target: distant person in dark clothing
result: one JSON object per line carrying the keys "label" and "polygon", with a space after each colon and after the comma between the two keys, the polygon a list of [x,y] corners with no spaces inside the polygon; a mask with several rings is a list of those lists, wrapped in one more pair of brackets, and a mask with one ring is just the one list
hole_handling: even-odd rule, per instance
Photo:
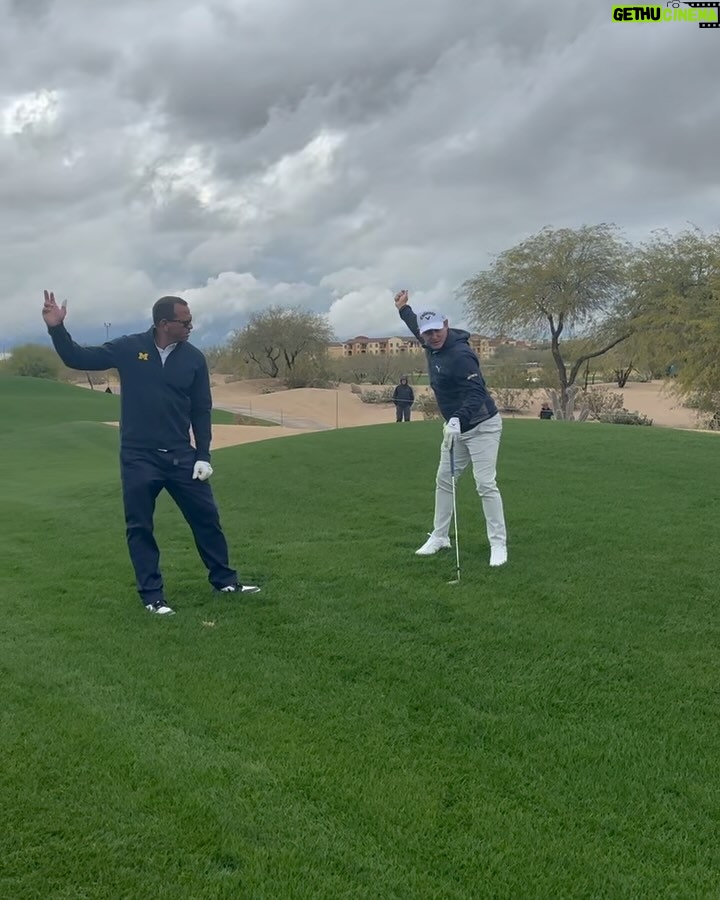
{"label": "distant person in dark clothing", "polygon": [[406,376],[402,376],[399,383],[395,388],[393,396],[393,400],[396,408],[396,422],[410,421],[411,407],[414,402],[414,393],[412,388],[409,384]]}
{"label": "distant person in dark clothing", "polygon": [[111,387],[109,386],[107,386],[104,392],[108,394],[112,394],[113,393]]}
{"label": "distant person in dark clothing", "polygon": [[[152,308],[153,324],[147,331],[119,337],[100,346],[84,347],[75,343],[65,328],[66,304],[58,307],[53,293],[45,291],[42,315],[56,351],[69,368],[91,371],[118,370],[121,384],[120,460],[127,542],[141,601],[149,612],[168,616],[174,613],[165,600],[163,580],[159,567],[159,550],[154,537],[153,516],[157,497],[164,487],[178,506],[189,525],[212,587],[225,594],[256,593],[260,587],[240,584],[237,572],[229,566],[227,544],[209,480],[213,472],[210,462],[212,397],[205,354],[188,342],[193,322],[188,304],[179,297],[162,297]],[[191,429],[196,443],[194,448],[189,437]]]}
{"label": "distant person in dark clothing", "polygon": [[539,414],[539,418],[544,419],[553,419],[553,411],[547,402],[542,404],[541,409]]}

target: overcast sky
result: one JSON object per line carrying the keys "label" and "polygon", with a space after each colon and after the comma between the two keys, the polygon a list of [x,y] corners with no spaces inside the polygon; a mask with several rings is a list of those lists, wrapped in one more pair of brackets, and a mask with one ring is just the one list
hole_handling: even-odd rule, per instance
{"label": "overcast sky", "polygon": [[692,223],[712,232],[720,226],[720,31],[686,23],[613,23],[610,2],[566,0],[382,0],[351,3],[340,0],[185,0],[0,0],[0,349],[24,339],[48,341],[39,315],[44,287],[69,300],[68,329],[83,342],[102,342],[108,321],[111,336],[148,326],[150,306],[161,294],[180,294],[192,304],[199,346],[220,342],[255,309],[299,303],[327,314],[338,338],[403,332],[392,302],[393,292],[407,286],[414,306],[436,306],[456,324],[465,324],[456,288],[500,252],[543,227],[616,222],[630,239],[641,240],[658,227],[677,231]]}

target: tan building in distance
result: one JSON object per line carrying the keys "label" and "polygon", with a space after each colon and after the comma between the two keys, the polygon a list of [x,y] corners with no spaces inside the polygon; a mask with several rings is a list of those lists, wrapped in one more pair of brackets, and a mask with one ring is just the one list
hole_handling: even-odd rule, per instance
{"label": "tan building in distance", "polygon": [[[369,337],[360,335],[343,342],[333,342],[328,345],[328,351],[331,358],[344,358],[365,355],[406,355],[422,353],[422,348],[418,341],[412,338],[405,338],[396,336],[382,337]],[[481,360],[491,359],[499,347],[506,346],[520,347],[524,349],[530,349],[533,345],[529,341],[511,339],[504,336],[491,338],[475,333],[470,335],[469,344]]]}
{"label": "tan building in distance", "polygon": [[471,347],[480,360],[491,358],[495,352],[490,339],[482,335],[471,333],[469,341]]}
{"label": "tan building in distance", "polygon": [[421,352],[421,348],[418,342],[412,338],[408,339],[395,336],[370,338],[361,334],[342,343],[343,351],[341,356],[348,357],[363,355],[402,355]]}
{"label": "tan building in distance", "polygon": [[489,347],[490,355],[494,355],[497,350],[501,347],[511,347],[526,350],[535,348],[535,344],[529,341],[520,339],[513,339],[506,336],[499,336],[489,340]]}

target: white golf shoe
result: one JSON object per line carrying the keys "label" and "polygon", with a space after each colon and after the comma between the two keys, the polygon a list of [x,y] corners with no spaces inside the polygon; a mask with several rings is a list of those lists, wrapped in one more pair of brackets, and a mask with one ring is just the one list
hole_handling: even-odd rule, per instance
{"label": "white golf shoe", "polygon": [[507,561],[508,557],[507,553],[507,549],[505,545],[496,545],[491,548],[489,565],[492,567],[496,567],[504,565]]}
{"label": "white golf shoe", "polygon": [[171,616],[175,614],[174,610],[168,606],[164,600],[157,600],[148,604],[145,604],[145,608],[151,613],[160,615]]}
{"label": "white golf shoe", "polygon": [[436,537],[432,534],[429,534],[428,539],[419,549],[415,551],[415,555],[426,556],[432,555],[443,549],[447,549],[451,547],[451,543],[449,538]]}

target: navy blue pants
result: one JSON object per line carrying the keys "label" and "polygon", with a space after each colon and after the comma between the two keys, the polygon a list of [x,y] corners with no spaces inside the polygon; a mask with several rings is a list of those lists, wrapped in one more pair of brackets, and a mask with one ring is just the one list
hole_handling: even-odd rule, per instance
{"label": "navy blue pants", "polygon": [[154,537],[153,520],[157,496],[164,487],[175,501],[189,525],[199,554],[207,569],[210,583],[218,589],[238,581],[238,573],[229,567],[227,542],[220,525],[218,510],[209,483],[193,480],[192,475],[195,459],[195,449],[190,447],[182,450],[165,452],[154,450],[121,448],[121,474],[128,549],[135,572],[138,592],[144,605],[164,598],[163,582],[159,567],[159,550]]}

